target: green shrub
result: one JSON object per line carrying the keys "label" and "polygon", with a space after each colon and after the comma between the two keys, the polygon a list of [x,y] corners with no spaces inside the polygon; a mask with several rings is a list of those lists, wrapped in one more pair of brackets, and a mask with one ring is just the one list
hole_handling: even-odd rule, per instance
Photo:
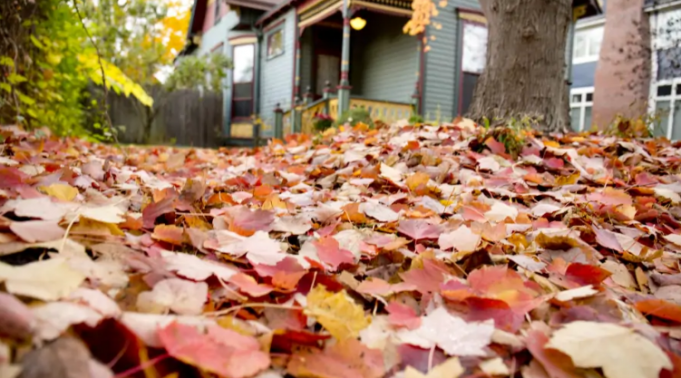
{"label": "green shrub", "polygon": [[371,118],[370,114],[366,109],[362,107],[353,108],[345,112],[337,119],[336,124],[337,126],[341,126],[348,123],[353,127],[357,124],[361,122],[367,125],[371,128],[374,128],[374,124]]}
{"label": "green shrub", "polygon": [[420,124],[424,122],[422,115],[414,114],[408,120],[410,124]]}
{"label": "green shrub", "polygon": [[314,129],[318,132],[322,132],[328,129],[333,126],[334,122],[333,118],[331,116],[324,114],[316,114],[313,119],[313,125]]}

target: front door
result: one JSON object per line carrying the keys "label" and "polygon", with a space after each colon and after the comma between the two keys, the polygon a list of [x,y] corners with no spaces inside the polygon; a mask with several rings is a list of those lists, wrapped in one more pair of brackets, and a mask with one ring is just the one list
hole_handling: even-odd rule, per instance
{"label": "front door", "polygon": [[322,96],[327,81],[331,84],[331,88],[335,88],[340,82],[340,57],[336,55],[318,54],[317,57],[317,64],[316,81],[315,94]]}

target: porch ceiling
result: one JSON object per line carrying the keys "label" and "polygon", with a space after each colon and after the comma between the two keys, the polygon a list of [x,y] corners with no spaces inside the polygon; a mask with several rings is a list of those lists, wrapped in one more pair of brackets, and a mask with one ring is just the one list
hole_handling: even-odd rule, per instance
{"label": "porch ceiling", "polygon": [[[298,10],[299,16],[299,27],[306,27],[324,19],[341,9],[344,0],[318,0],[303,6]],[[411,6],[413,0],[349,0],[349,4],[350,8],[358,8],[396,15],[411,16],[412,12]]]}

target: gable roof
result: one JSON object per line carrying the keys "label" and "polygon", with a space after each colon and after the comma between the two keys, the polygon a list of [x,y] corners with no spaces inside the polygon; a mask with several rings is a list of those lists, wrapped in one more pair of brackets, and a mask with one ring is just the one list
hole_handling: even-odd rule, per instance
{"label": "gable roof", "polygon": [[263,10],[267,11],[271,9],[276,5],[282,1],[280,0],[224,0],[225,3],[232,5],[251,8]]}
{"label": "gable roof", "polygon": [[[189,27],[188,29],[187,38],[190,39],[195,35],[202,31],[208,0],[194,0]],[[250,8],[260,10],[267,11],[273,8],[283,0],[214,0],[217,1],[221,1],[226,4],[234,6],[238,6],[246,8]]]}

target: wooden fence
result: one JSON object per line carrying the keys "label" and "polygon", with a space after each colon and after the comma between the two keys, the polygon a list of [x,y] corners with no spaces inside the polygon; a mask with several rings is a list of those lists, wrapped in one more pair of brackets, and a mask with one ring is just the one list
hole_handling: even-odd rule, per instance
{"label": "wooden fence", "polygon": [[[153,122],[151,132],[150,144],[173,144],[179,146],[210,147],[220,146],[222,142],[223,114],[223,94],[210,93],[186,90],[178,91],[169,94],[161,93],[161,89],[151,93],[154,98],[154,109],[160,106],[158,113]],[[110,92],[108,100],[109,112],[113,125],[119,129],[119,142],[124,143],[143,143],[144,124],[145,118],[141,113],[142,109],[135,99],[130,98]]]}

